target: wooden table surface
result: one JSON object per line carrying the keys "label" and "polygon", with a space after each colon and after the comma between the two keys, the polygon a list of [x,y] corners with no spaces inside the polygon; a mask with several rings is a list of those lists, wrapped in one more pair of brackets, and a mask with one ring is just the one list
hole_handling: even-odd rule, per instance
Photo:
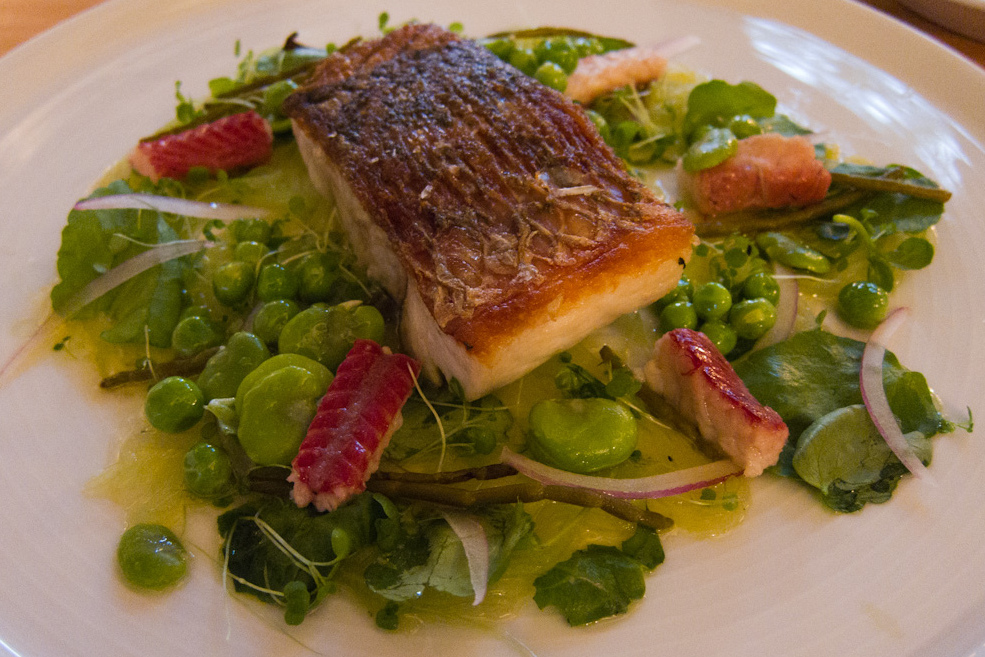
{"label": "wooden table surface", "polygon": [[[98,4],[104,0],[0,0],[0,56],[21,43],[79,12]],[[903,6],[895,0],[860,0],[892,15],[943,42],[985,68],[985,43],[977,42],[935,25]]]}

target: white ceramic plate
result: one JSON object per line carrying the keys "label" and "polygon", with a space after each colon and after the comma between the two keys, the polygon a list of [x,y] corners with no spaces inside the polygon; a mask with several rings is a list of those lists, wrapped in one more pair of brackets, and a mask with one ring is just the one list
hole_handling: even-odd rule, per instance
{"label": "white ceramic plate", "polygon": [[[985,652],[985,503],[979,483],[985,478],[985,448],[979,436],[959,433],[937,439],[934,487],[906,479],[891,503],[848,516],[827,514],[801,486],[765,477],[755,482],[751,516],[739,529],[716,539],[698,541],[679,533],[665,539],[669,559],[648,581],[647,598],[623,618],[580,629],[566,628],[556,615],[529,608],[496,629],[429,627],[408,635],[378,632],[364,611],[342,599],[332,600],[296,630],[286,633],[273,610],[222,593],[210,546],[199,546],[188,583],[165,597],[129,592],[114,578],[113,554],[123,523],[119,509],[81,494],[84,484],[107,465],[126,432],[115,397],[99,395],[88,366],[54,354],[35,362],[0,390],[0,650],[27,657],[87,655],[409,655],[669,655],[966,656]],[[985,189],[985,132],[978,113],[985,85],[983,72],[897,24],[846,0],[807,3],[748,0],[731,3],[738,12],[665,0],[618,0],[602,8],[591,0],[464,4],[451,0],[392,3],[325,0],[113,0],[0,59],[0,208],[0,316],[0,358],[6,359],[43,315],[46,290],[55,282],[54,261],[66,212],[109,164],[126,154],[136,140],[171,118],[175,80],[183,80],[185,93],[203,95],[207,79],[234,70],[233,41],[258,50],[276,44],[295,29],[310,44],[375,33],[377,14],[387,8],[396,22],[415,17],[445,24],[461,20],[470,34],[541,24],[562,24],[648,43],[691,33],[704,43],[680,58],[685,64],[730,81],[753,79],[776,94],[790,115],[840,144],[845,153],[860,153],[879,163],[900,161],[923,170],[956,193],[939,228],[938,259],[896,298],[913,304],[917,316],[892,344],[907,365],[924,372],[945,400],[980,411],[980,370],[985,361],[985,308],[982,297]],[[192,536],[210,536],[208,518],[190,529]]]}

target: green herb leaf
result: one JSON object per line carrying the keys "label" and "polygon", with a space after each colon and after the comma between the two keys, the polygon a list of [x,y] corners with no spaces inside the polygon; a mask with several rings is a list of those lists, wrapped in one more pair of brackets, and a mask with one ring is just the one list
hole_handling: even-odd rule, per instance
{"label": "green herb leaf", "polygon": [[645,592],[644,569],[639,561],[616,548],[611,546],[591,545],[585,549],[577,551],[567,560],[560,563],[533,582],[536,588],[534,600],[540,609],[554,605],[571,625],[582,625],[615,615],[625,613],[632,601],[642,598]]}
{"label": "green herb leaf", "polygon": [[766,119],[774,116],[777,99],[755,83],[744,81],[734,86],[722,80],[712,80],[694,87],[689,96],[687,113],[684,120],[684,131],[686,135],[692,135],[702,126],[723,126],[735,116],[748,115],[756,119]]}
{"label": "green herb leaf", "polygon": [[[863,404],[838,409],[818,419],[801,434],[792,461],[794,469],[803,480],[820,490],[825,503],[837,511],[850,512],[860,510],[865,503],[880,503],[888,501],[898,481],[906,470],[878,432]],[[929,438],[917,430],[906,434],[906,439],[924,464],[930,463],[932,448]]]}
{"label": "green herb leaf", "polygon": [[[781,474],[793,476],[792,456],[800,435],[817,420],[838,409],[862,403],[859,381],[859,372],[864,343],[848,338],[836,336],[818,329],[795,334],[787,340],[754,352],[735,364],[736,371],[756,398],[779,413],[790,430],[790,438],[777,467]],[[894,354],[887,352],[883,370],[884,382],[891,407],[904,433],[919,431],[929,438],[943,429],[944,420],[934,406],[932,394],[923,376],[903,368]]]}

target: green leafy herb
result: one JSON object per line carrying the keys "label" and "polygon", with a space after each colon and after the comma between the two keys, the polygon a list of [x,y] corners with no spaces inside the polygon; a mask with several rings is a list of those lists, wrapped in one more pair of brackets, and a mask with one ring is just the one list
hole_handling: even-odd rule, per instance
{"label": "green leafy herb", "polygon": [[[364,574],[366,582],[370,589],[389,600],[406,601],[420,596],[427,587],[461,597],[467,597],[473,594],[467,559],[461,541],[445,521],[439,518],[424,519],[412,525],[405,519],[398,528],[392,519],[382,524],[390,529],[381,532],[380,555],[376,561],[368,566]],[[475,514],[484,527],[490,551],[490,581],[495,581],[505,570],[513,552],[530,533],[533,527],[532,521],[520,504],[486,508]]]}
{"label": "green leafy herb", "polygon": [[[792,458],[792,464],[798,475],[809,484],[819,489],[825,504],[838,511],[851,512],[859,510],[867,503],[882,503],[889,500],[899,480],[907,471],[878,432],[863,404],[842,407],[818,419],[801,434]],[[922,432],[913,431],[905,435],[907,441],[924,464],[929,464],[932,452],[931,442]]]}
{"label": "green leafy herb", "polygon": [[684,120],[684,133],[690,136],[703,126],[725,127],[735,116],[747,115],[755,119],[769,119],[775,115],[776,98],[754,83],[746,81],[733,85],[721,80],[712,80],[694,87],[689,96],[687,113]]}
{"label": "green leafy herb", "polygon": [[[402,411],[404,420],[400,428],[393,436],[386,453],[387,458],[397,461],[403,461],[416,455],[434,454],[444,448],[451,448],[461,455],[487,455],[499,444],[505,441],[506,433],[512,425],[513,419],[510,413],[495,396],[487,396],[473,402],[456,399],[454,392],[446,388],[435,394],[430,407],[419,397],[412,398]],[[437,412],[437,419],[431,407]]]}
{"label": "green leafy herb", "polygon": [[[859,372],[864,343],[848,338],[835,336],[818,329],[795,334],[787,340],[752,353],[736,364],[736,371],[756,398],[779,413],[790,429],[790,437],[777,468],[781,474],[796,476],[799,470],[793,462],[798,443],[805,431],[826,416],[841,409],[862,404],[859,382]],[[931,391],[922,374],[905,369],[893,353],[887,352],[883,369],[884,383],[890,405],[904,433],[918,432],[928,438],[940,432],[953,430],[936,409]],[[851,438],[862,442],[850,449],[841,446],[843,457],[832,451],[831,459],[845,458],[853,460],[868,452],[865,434],[852,433]],[[846,472],[849,466],[831,466],[833,471]],[[854,467],[867,469],[859,460]],[[839,502],[840,507],[854,505]]]}
{"label": "green leafy herb", "polygon": [[377,538],[376,520],[384,515],[382,510],[390,503],[369,493],[357,497],[333,512],[322,514],[299,508],[288,500],[274,497],[263,497],[223,513],[218,519],[219,531],[224,540],[223,549],[226,571],[231,578],[237,591],[249,593],[263,600],[285,605],[286,621],[292,624],[300,623],[307,611],[336,589],[332,578],[339,564],[353,553],[375,542]]}

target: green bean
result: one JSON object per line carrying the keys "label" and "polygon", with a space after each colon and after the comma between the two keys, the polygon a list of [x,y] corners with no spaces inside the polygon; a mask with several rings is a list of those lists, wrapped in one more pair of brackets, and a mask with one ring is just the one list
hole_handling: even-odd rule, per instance
{"label": "green bean", "polygon": [[831,261],[821,253],[802,244],[782,233],[774,232],[762,233],[756,237],[756,245],[764,251],[771,260],[792,268],[804,270],[821,275],[828,273],[831,268]]}

